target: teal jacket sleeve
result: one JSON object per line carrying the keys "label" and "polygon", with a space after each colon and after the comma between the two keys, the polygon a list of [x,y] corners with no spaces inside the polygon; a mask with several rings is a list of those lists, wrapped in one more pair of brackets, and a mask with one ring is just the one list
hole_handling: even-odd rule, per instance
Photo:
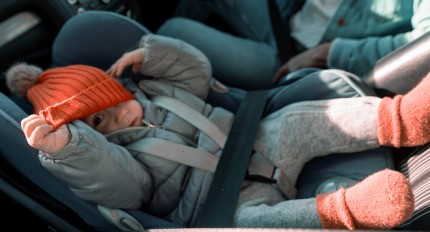
{"label": "teal jacket sleeve", "polygon": [[[430,30],[430,1],[421,1],[415,0],[412,4],[408,1],[401,2],[401,5],[412,5],[413,9],[409,10],[404,10],[404,15],[399,14],[399,19],[391,18],[391,23],[384,22],[379,26],[374,24],[370,24],[370,20],[362,25],[353,26],[348,30],[366,30],[366,27],[375,27],[371,30],[378,31],[387,31],[388,35],[372,36],[364,38],[358,38],[354,39],[339,37],[333,40],[331,46],[328,57],[328,67],[346,70],[361,76],[370,71],[377,61],[396,49],[405,44],[416,39]],[[382,1],[379,8],[386,7],[389,2]],[[397,30],[404,30],[407,32],[393,33],[388,33],[388,31],[394,31]],[[404,29],[408,26],[408,30]],[[406,22],[399,22],[403,20]]]}

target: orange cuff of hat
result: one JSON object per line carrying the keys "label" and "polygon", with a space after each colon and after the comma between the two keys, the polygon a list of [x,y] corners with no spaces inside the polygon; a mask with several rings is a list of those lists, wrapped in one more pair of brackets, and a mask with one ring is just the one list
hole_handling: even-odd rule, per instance
{"label": "orange cuff of hat", "polygon": [[45,119],[55,129],[64,124],[87,116],[123,102],[133,99],[133,95],[117,81],[102,70],[94,67],[83,65],[72,65],[68,66],[50,69],[42,73],[36,83],[27,91],[27,96],[34,107],[34,112]]}

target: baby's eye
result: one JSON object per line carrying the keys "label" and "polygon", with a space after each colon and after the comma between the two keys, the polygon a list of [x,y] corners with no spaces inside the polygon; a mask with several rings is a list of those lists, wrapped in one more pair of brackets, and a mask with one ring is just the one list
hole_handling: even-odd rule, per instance
{"label": "baby's eye", "polygon": [[96,115],[93,119],[93,125],[96,126],[100,124],[103,120],[104,119],[104,115],[100,114]]}

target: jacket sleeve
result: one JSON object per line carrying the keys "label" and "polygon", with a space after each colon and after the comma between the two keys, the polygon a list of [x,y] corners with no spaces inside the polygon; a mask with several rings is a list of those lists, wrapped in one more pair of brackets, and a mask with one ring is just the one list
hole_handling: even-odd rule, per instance
{"label": "jacket sleeve", "polygon": [[111,208],[138,208],[150,198],[152,194],[152,179],[144,166],[134,159],[130,153],[124,148],[108,142],[103,135],[93,130],[81,121],[77,121],[68,124],[72,137],[71,142],[61,150],[55,154],[39,153],[39,158],[43,166],[61,180],[80,198],[86,200]]}
{"label": "jacket sleeve", "polygon": [[414,1],[414,14],[411,20],[412,30],[394,35],[390,35],[378,37],[370,37],[362,39],[353,39],[337,38],[332,42],[328,57],[328,67],[340,69],[352,72],[360,76],[364,75],[371,70],[378,60],[403,45],[417,38],[430,30],[430,1]]}
{"label": "jacket sleeve", "polygon": [[[141,68],[141,72],[146,75],[154,77],[161,81],[180,88],[192,93],[200,98],[205,99],[208,93],[212,76],[212,71],[210,63],[206,56],[200,51],[194,47],[180,40],[153,34],[148,34],[143,36],[140,43],[140,47],[144,48],[144,61]],[[158,93],[151,93],[152,89],[147,85],[143,87],[145,92],[155,95]]]}

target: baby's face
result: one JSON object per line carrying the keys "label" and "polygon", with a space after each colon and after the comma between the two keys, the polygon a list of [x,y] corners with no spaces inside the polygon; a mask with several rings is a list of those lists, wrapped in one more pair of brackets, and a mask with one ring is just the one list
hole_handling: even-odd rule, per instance
{"label": "baby's face", "polygon": [[105,134],[122,129],[134,126],[143,126],[143,122],[142,122],[144,114],[141,106],[136,100],[132,99],[132,100],[127,101],[111,107],[99,112],[90,115],[81,119],[84,122],[99,132]]}

